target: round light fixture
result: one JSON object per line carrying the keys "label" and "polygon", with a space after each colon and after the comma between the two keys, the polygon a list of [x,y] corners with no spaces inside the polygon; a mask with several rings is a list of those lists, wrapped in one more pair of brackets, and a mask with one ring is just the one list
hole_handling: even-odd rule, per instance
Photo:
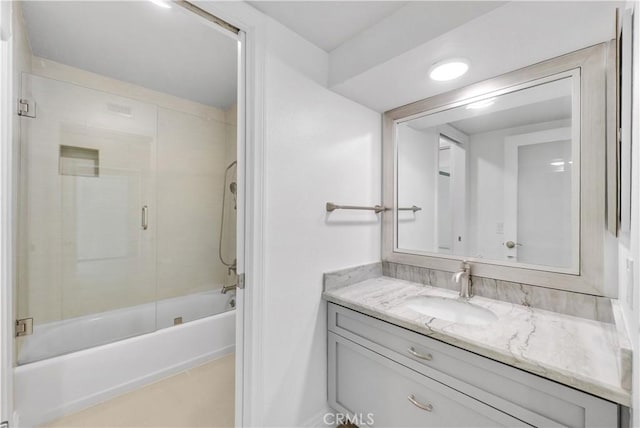
{"label": "round light fixture", "polygon": [[446,81],[455,79],[466,73],[469,67],[469,64],[467,60],[462,58],[453,58],[435,63],[431,68],[429,74],[430,78],[437,81]]}

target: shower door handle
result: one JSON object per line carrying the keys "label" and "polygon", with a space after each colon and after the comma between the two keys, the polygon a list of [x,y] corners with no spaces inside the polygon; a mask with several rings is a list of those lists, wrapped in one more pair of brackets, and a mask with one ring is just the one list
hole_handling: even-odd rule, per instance
{"label": "shower door handle", "polygon": [[149,206],[145,205],[142,207],[141,224],[143,230],[147,230],[148,228],[148,207]]}

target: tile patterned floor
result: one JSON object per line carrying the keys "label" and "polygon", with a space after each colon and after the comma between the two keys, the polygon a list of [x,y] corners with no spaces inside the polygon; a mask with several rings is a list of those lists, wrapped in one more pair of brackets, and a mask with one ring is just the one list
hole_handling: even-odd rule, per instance
{"label": "tile patterned floor", "polygon": [[232,354],[141,388],[108,401],[52,422],[44,427],[59,428],[81,427],[85,428],[106,427],[234,427],[234,398],[235,356]]}

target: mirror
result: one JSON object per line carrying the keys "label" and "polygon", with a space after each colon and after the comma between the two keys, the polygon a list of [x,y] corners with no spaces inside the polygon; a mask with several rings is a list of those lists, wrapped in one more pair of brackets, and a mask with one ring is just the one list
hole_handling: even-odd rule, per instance
{"label": "mirror", "polygon": [[616,215],[615,207],[606,206],[607,192],[616,191],[606,180],[607,146],[615,143],[607,132],[612,113],[607,110],[606,72],[611,66],[611,44],[603,43],[472,85],[388,111],[384,116],[383,161],[384,176],[383,201],[386,208],[383,223],[383,260],[453,272],[463,259],[472,263],[473,275],[606,296],[604,248],[607,230],[607,212]]}
{"label": "mirror", "polygon": [[[579,237],[579,156],[572,155],[579,152],[579,71],[573,70],[501,95],[484,97],[478,100],[398,122],[396,133],[397,179],[397,249],[427,253],[448,254],[513,263],[553,270],[578,273]],[[417,211],[401,209],[415,205],[423,209]]]}

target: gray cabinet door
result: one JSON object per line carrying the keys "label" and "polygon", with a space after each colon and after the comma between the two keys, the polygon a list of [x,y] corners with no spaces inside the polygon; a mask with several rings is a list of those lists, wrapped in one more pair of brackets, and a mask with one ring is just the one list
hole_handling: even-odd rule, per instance
{"label": "gray cabinet door", "polygon": [[336,409],[364,420],[374,422],[369,426],[382,427],[506,427],[529,426],[523,422],[434,380],[339,336],[329,332],[329,402]]}

